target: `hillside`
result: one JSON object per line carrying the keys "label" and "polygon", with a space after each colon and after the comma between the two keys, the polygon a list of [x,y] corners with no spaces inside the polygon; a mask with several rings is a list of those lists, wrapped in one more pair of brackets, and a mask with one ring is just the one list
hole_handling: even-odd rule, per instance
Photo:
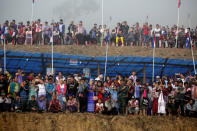
{"label": "hillside", "polygon": [[[102,47],[98,46],[76,46],[70,45],[65,46],[60,45],[62,46],[54,46],[54,52],[58,53],[71,54],[81,55],[96,56],[105,56],[105,46]],[[111,56],[136,56],[145,57],[149,56],[152,57],[152,48],[146,49],[148,48],[136,47],[118,47],[110,46],[108,55]],[[169,58],[174,59],[178,58],[179,59],[192,59],[191,52],[191,50],[189,49],[178,49],[172,48],[174,49],[168,48],[157,48],[155,52],[155,57]],[[15,46],[11,45],[7,45],[6,48],[8,50],[26,51],[37,52],[51,52],[51,46],[32,46],[26,45],[28,46],[17,45]],[[197,52],[195,49],[194,53],[196,60],[197,58]],[[3,49],[3,47],[1,44],[0,49]]]}

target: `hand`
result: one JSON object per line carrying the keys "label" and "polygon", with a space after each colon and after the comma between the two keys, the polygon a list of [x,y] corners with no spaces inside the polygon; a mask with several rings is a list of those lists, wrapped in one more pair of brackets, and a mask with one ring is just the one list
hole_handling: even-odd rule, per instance
{"label": "hand", "polygon": [[12,109],[11,107],[11,111],[14,111],[13,107]]}

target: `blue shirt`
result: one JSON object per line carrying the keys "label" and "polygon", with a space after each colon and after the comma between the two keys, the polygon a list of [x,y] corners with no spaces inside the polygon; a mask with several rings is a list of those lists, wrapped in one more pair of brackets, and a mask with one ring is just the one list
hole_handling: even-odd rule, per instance
{"label": "blue shirt", "polygon": [[49,93],[53,93],[56,89],[56,88],[55,84],[51,83],[52,84],[47,83],[46,85],[46,89],[47,95]]}
{"label": "blue shirt", "polygon": [[140,98],[140,85],[136,85],[135,88],[135,92],[134,95],[135,93],[135,98]]}
{"label": "blue shirt", "polygon": [[111,90],[110,92],[112,96],[112,97],[116,102],[117,100],[117,91],[115,91]]}
{"label": "blue shirt", "polygon": [[26,85],[25,87],[21,87],[20,90],[20,98],[23,99],[27,99],[28,97],[28,92],[29,86]]}

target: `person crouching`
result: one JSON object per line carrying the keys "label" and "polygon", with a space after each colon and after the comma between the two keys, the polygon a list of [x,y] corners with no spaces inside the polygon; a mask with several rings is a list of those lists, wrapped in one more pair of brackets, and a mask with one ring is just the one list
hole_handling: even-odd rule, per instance
{"label": "person crouching", "polygon": [[36,100],[36,98],[33,94],[31,97],[31,101],[29,101],[28,107],[30,112],[37,112],[38,110],[38,104]]}
{"label": "person crouching", "polygon": [[54,113],[58,113],[58,112],[62,111],[62,105],[60,103],[59,98],[58,100],[56,95],[53,95],[53,98],[50,103],[49,108],[48,110]]}
{"label": "person crouching", "polygon": [[139,113],[139,101],[135,99],[135,96],[132,96],[131,100],[129,100],[128,105],[128,111],[129,115],[138,115]]}
{"label": "person crouching", "polygon": [[76,112],[77,112],[78,106],[76,99],[77,98],[74,98],[72,94],[69,94],[69,99],[67,103],[67,107],[68,109],[71,113]]}

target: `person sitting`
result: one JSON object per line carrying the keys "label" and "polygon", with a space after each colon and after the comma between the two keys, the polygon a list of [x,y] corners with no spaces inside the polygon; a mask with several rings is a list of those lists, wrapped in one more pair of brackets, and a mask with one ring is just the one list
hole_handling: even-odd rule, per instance
{"label": "person sitting", "polygon": [[7,111],[7,106],[6,101],[7,103],[7,98],[6,98],[4,90],[1,90],[0,103],[0,112],[4,112]]}
{"label": "person sitting", "polygon": [[7,111],[11,112],[9,111],[11,111],[11,107],[14,101],[14,99],[11,93],[8,93],[6,102],[5,102],[7,105],[6,104],[7,108],[6,107]]}
{"label": "person sitting", "polygon": [[186,115],[192,117],[196,117],[197,113],[197,109],[195,107],[195,100],[191,99],[189,102],[189,103],[186,104]]}
{"label": "person sitting", "polygon": [[58,113],[58,112],[62,111],[62,105],[60,103],[59,98],[58,100],[56,95],[53,95],[53,98],[50,103],[49,108],[48,110],[54,113]]}
{"label": "person sitting", "polygon": [[19,94],[18,96],[17,94],[15,101],[13,103],[11,110],[11,111],[15,112],[13,111],[18,112],[22,112],[21,108],[22,104],[20,98]]}
{"label": "person sitting", "polygon": [[98,99],[98,103],[97,101],[96,106],[95,112],[98,113],[103,113],[104,109],[104,106],[101,99]]}
{"label": "person sitting", "polygon": [[104,112],[109,115],[114,115],[118,114],[118,113],[115,107],[115,103],[112,98],[112,95],[110,95],[110,97],[105,101],[104,108]]}
{"label": "person sitting", "polygon": [[135,96],[132,96],[131,100],[128,101],[128,111],[129,115],[138,115],[139,113],[139,101],[135,99]]}
{"label": "person sitting", "polygon": [[70,112],[73,113],[73,112],[77,112],[77,111],[78,107],[77,109],[78,105],[75,97],[74,99],[72,94],[70,94],[69,97],[69,99],[67,103],[67,107]]}
{"label": "person sitting", "polygon": [[29,102],[28,107],[30,112],[37,112],[38,110],[38,106],[37,102],[35,98],[37,98],[33,95],[32,94],[31,99]]}

